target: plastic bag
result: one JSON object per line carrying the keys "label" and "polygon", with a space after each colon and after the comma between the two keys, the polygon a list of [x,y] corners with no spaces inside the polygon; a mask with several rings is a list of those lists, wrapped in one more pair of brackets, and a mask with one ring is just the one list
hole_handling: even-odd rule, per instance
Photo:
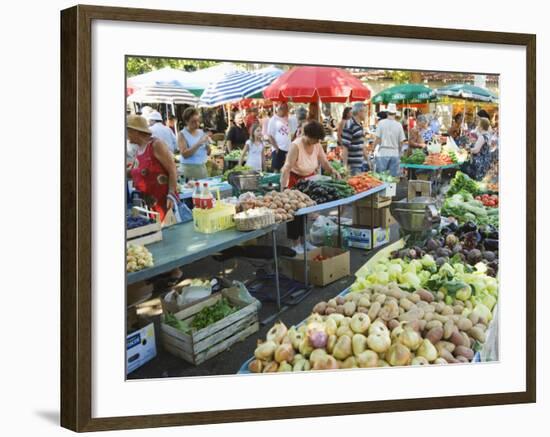
{"label": "plastic bag", "polygon": [[455,153],[459,151],[459,149],[456,143],[453,138],[454,137],[449,136],[448,138],[447,136],[447,141],[445,145],[445,150],[449,152],[455,152]]}
{"label": "plastic bag", "polygon": [[188,222],[194,219],[193,218],[191,210],[187,207],[185,203],[178,200],[170,194],[166,197],[172,201],[173,205],[173,209],[172,210],[177,224]]}
{"label": "plastic bag", "polygon": [[243,282],[237,281],[233,281],[231,288],[226,288],[222,290],[222,294],[227,297],[230,297],[232,301],[240,304],[244,306],[245,305],[253,304],[257,305],[258,311],[261,307],[261,304],[259,300],[255,298],[251,295],[246,287]]}
{"label": "plastic bag", "polygon": [[320,215],[313,223],[310,229],[310,239],[313,245],[322,245],[331,246],[328,240],[334,240],[334,238],[338,232],[338,227],[336,223],[330,218],[322,215]]}

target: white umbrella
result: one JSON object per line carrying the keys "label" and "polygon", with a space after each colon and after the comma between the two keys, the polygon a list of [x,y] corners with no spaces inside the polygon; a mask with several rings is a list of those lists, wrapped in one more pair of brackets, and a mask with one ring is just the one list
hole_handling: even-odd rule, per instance
{"label": "white umbrella", "polygon": [[182,81],[186,79],[190,73],[180,70],[167,67],[139,75],[134,76],[127,78],[127,86],[133,88],[140,88],[146,86],[153,86],[159,83],[166,83],[174,81]]}

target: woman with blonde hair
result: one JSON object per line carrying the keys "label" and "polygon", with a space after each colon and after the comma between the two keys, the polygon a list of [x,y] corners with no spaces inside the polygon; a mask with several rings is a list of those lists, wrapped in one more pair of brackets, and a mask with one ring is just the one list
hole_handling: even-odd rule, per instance
{"label": "woman with blonde hair", "polygon": [[463,164],[462,171],[467,174],[472,178],[479,181],[484,177],[492,163],[493,157],[491,151],[491,147],[490,143],[491,135],[490,131],[491,127],[489,119],[485,118],[479,118],[477,129],[478,135],[477,140],[470,147],[470,159]]}

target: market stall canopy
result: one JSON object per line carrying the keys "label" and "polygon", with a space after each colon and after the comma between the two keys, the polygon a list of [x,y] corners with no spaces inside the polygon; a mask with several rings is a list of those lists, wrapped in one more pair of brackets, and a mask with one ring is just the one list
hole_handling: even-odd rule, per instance
{"label": "market stall canopy", "polygon": [[436,89],[435,92],[437,95],[453,97],[475,101],[496,103],[498,100],[498,96],[486,89],[472,85],[466,84],[453,84]]}
{"label": "market stall canopy", "polygon": [[360,80],[347,71],[339,68],[310,66],[294,67],[280,76],[269,86],[263,92],[264,97],[273,101],[288,101],[305,103],[322,101],[323,102],[334,102],[363,101],[370,98],[371,92]]}
{"label": "market stall canopy", "polygon": [[422,84],[407,84],[397,85],[386,89],[378,93],[372,98],[371,102],[376,104],[381,103],[385,104],[392,103],[423,103],[435,101],[437,100],[437,96],[432,89]]}
{"label": "market stall canopy", "polygon": [[170,86],[164,86],[158,85],[156,86],[147,86],[139,89],[128,97],[127,99],[129,103],[157,103],[180,104],[185,104],[194,106],[197,105],[199,98],[188,91],[180,87]]}
{"label": "market stall canopy", "polygon": [[175,81],[183,81],[190,73],[180,70],[168,67],[127,78],[127,87],[135,90],[145,86],[154,86],[160,83],[167,83]]}
{"label": "market stall canopy", "polygon": [[202,69],[189,73],[180,80],[176,80],[158,84],[177,86],[186,89],[199,98],[203,94],[204,90],[211,84],[220,81],[226,74],[242,70],[234,64],[230,63],[221,63],[209,68]]}
{"label": "market stall canopy", "polygon": [[225,74],[220,80],[212,83],[204,90],[199,102],[199,106],[205,106],[209,107],[236,102],[251,96],[257,95],[278,77],[283,74],[282,70],[274,69],[266,72],[250,71],[237,71]]}

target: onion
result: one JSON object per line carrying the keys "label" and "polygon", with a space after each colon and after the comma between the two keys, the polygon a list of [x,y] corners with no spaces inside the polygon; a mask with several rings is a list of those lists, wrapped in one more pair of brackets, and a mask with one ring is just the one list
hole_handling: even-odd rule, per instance
{"label": "onion", "polygon": [[262,372],[263,364],[261,360],[257,359],[254,360],[249,363],[249,364],[248,368],[250,372],[255,373],[260,373]]}
{"label": "onion", "polygon": [[284,361],[288,362],[292,362],[292,361],[294,357],[294,350],[291,344],[282,344],[277,347],[277,348],[274,353],[274,357],[276,362],[280,363]]}
{"label": "onion", "polygon": [[388,350],[385,357],[387,362],[392,366],[403,366],[408,364],[411,359],[411,355],[410,351],[407,347],[400,343],[394,343]]}
{"label": "onion", "polygon": [[263,373],[268,373],[277,372],[279,365],[277,362],[273,361],[271,361],[265,367],[264,366]]}
{"label": "onion", "polygon": [[428,340],[424,339],[421,344],[416,353],[417,356],[421,356],[425,358],[430,362],[432,362],[438,358],[438,354],[437,350],[433,344]]}
{"label": "onion", "polygon": [[327,333],[323,331],[319,331],[315,330],[313,331],[309,331],[308,336],[309,341],[311,345],[315,348],[325,348],[327,343],[328,337]]}
{"label": "onion", "polygon": [[422,337],[413,329],[408,327],[407,326],[399,337],[399,341],[404,345],[411,350],[415,351],[419,347],[422,342]]}
{"label": "onion", "polygon": [[289,372],[293,371],[293,367],[288,362],[284,361],[280,363],[280,364],[277,371],[280,372]]}
{"label": "onion", "polygon": [[269,330],[265,338],[269,341],[273,341],[276,343],[281,343],[287,332],[288,331],[286,327],[282,322],[278,322]]}
{"label": "onion", "polygon": [[382,353],[387,351],[391,345],[391,340],[389,335],[370,334],[367,338],[367,343],[369,348],[378,353]]}
{"label": "onion", "polygon": [[268,361],[272,360],[275,351],[278,345],[273,341],[267,341],[258,345],[254,353],[256,358],[264,361]]}

